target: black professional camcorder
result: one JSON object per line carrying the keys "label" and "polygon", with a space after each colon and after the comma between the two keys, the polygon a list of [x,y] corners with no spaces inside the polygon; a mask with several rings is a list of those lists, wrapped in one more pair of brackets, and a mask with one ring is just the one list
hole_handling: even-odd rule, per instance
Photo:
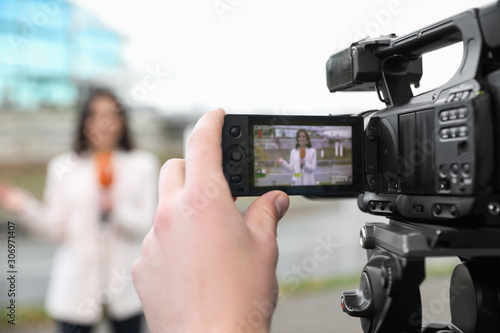
{"label": "black professional camcorder", "polygon": [[[484,8],[469,11],[402,37],[390,36],[363,40],[353,44],[347,49],[330,57],[327,63],[327,82],[330,92],[376,90],[388,109],[365,113],[364,164],[365,193],[359,197],[359,207],[366,212],[417,221],[427,220],[438,221],[462,220],[474,217],[475,223],[496,224],[500,223],[500,177],[494,172],[499,169],[498,158],[500,154],[500,119],[499,114],[500,90],[499,51],[500,15],[496,4]],[[413,96],[410,84],[418,86],[422,73],[422,54],[457,43],[463,42],[464,56],[460,67],[453,77],[442,87],[418,96]]]}
{"label": "black professional camcorder", "polygon": [[[500,178],[494,171],[500,168],[498,161],[500,154],[500,118],[495,111],[500,102],[500,68],[497,49],[500,45],[500,18],[496,4],[477,10],[472,10],[401,37],[392,35],[358,41],[343,51],[331,56],[327,63],[327,84],[331,92],[376,90],[387,109],[365,112],[358,116],[304,116],[226,115],[223,132],[224,170],[234,196],[259,195],[272,189],[279,189],[291,194],[314,196],[344,196],[359,195],[359,206],[364,212],[420,222],[427,220],[462,222],[474,215],[476,223],[493,224],[500,223]],[[414,97],[410,85],[418,86],[422,73],[422,54],[459,42],[463,42],[464,56],[458,71],[444,86]],[[314,183],[305,181],[306,171],[291,168],[292,149],[297,149],[295,135],[299,129],[306,129],[316,153]],[[288,165],[288,169],[283,168],[283,162],[276,163],[281,157]],[[339,156],[339,146],[344,153]]]}
{"label": "black professional camcorder", "polygon": [[[341,305],[345,313],[361,318],[363,332],[392,333],[479,333],[500,332],[500,17],[500,2],[470,10],[403,36],[391,35],[357,41],[345,50],[331,56],[327,63],[327,84],[330,92],[375,90],[387,107],[382,110],[367,111],[357,116],[292,116],[226,115],[222,138],[224,172],[234,196],[259,195],[272,189],[314,197],[358,195],[358,206],[365,212],[390,217],[389,223],[367,223],[360,231],[361,246],[367,250],[368,262],[362,270],[359,290],[343,292]],[[425,277],[425,258],[433,256],[458,256],[462,262],[455,269],[451,278],[450,295],[451,323],[434,323],[423,326],[419,286]],[[422,75],[422,55],[459,42],[463,43],[463,58],[458,70],[448,82],[439,88],[414,96],[410,85],[418,86]]]}

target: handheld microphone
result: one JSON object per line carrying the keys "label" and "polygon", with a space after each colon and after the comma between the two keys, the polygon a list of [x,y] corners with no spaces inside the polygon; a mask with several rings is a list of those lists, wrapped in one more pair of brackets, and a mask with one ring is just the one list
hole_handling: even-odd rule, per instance
{"label": "handheld microphone", "polygon": [[104,189],[109,189],[113,182],[113,177],[111,161],[111,153],[100,153],[97,157],[97,162],[99,182]]}
{"label": "handheld microphone", "polygon": [[[98,179],[102,189],[105,191],[105,195],[110,194],[108,192],[113,182],[113,173],[111,161],[111,152],[102,152],[96,154],[96,158],[98,175]],[[101,222],[106,223],[109,219],[109,211],[101,211]]]}
{"label": "handheld microphone", "polygon": [[[306,151],[305,148],[301,148],[300,151],[300,159],[304,159],[306,155]],[[301,169],[303,169],[304,165],[305,164],[301,163]]]}

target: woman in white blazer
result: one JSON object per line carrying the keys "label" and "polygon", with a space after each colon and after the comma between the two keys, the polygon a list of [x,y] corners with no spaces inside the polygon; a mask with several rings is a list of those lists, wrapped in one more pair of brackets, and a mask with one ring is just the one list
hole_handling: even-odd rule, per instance
{"label": "woman in white blazer", "polygon": [[277,159],[282,166],[293,172],[292,181],[292,185],[316,185],[314,174],[317,162],[316,151],[312,146],[307,130],[301,129],[296,132],[296,148],[292,149],[290,153],[290,161],[289,163],[280,157]]}
{"label": "woman in white blazer", "polygon": [[57,156],[49,162],[43,203],[20,189],[10,186],[0,187],[0,202],[6,209],[17,213],[18,219],[37,234],[51,240],[58,245],[53,264],[46,302],[47,312],[57,321],[57,332],[90,332],[106,313],[116,333],[139,333],[142,319],[142,307],[131,280],[131,267],[140,254],[142,239],[150,228],[157,202],[156,196],[158,168],[157,158],[149,153],[133,149],[123,107],[111,92],[97,89],[89,98],[82,108],[74,151]]}

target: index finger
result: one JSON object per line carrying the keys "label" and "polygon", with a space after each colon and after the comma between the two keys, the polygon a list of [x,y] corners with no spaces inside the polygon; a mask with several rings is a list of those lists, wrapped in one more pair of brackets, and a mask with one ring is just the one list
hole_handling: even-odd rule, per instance
{"label": "index finger", "polygon": [[187,141],[186,156],[186,183],[189,184],[193,183],[197,185],[203,184],[213,178],[218,179],[222,176],[222,153],[221,144],[222,128],[224,120],[225,111],[220,108],[205,114],[199,119]]}

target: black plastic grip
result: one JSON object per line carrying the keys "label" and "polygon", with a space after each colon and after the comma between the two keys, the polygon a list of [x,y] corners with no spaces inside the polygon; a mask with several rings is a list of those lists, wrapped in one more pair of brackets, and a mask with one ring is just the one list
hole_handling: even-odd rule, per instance
{"label": "black plastic grip", "polygon": [[472,79],[476,76],[477,66],[481,57],[483,39],[478,16],[479,10],[473,9],[444,20],[400,37],[394,38],[389,45],[380,47],[376,52],[378,58],[383,59],[392,55],[397,54],[406,56],[417,57],[429,52],[440,49],[459,42],[463,42],[463,56],[461,65],[453,77],[441,88],[445,88]]}

